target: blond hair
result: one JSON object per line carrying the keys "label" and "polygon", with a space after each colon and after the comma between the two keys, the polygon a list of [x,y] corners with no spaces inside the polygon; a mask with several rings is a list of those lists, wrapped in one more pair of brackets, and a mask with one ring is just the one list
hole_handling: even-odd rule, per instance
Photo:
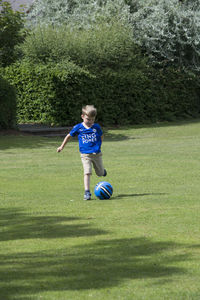
{"label": "blond hair", "polygon": [[95,118],[97,114],[97,109],[93,106],[95,105],[87,105],[82,108],[82,113],[83,115],[87,115],[88,117]]}

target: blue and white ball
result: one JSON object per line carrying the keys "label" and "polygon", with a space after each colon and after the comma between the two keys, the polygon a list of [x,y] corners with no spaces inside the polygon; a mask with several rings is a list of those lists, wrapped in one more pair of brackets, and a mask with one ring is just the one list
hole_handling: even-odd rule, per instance
{"label": "blue and white ball", "polygon": [[103,181],[104,182],[100,182],[95,186],[94,193],[98,199],[99,198],[101,200],[105,200],[110,198],[112,196],[113,192],[113,188],[111,184],[109,182]]}

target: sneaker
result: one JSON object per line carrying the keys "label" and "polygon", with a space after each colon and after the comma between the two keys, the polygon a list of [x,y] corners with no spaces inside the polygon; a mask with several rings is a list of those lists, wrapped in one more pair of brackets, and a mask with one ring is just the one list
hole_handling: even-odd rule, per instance
{"label": "sneaker", "polygon": [[104,168],[104,172],[103,176],[105,177],[107,174],[106,168],[105,170]]}
{"label": "sneaker", "polygon": [[91,200],[91,193],[87,191],[88,192],[85,192],[84,196],[84,200]]}

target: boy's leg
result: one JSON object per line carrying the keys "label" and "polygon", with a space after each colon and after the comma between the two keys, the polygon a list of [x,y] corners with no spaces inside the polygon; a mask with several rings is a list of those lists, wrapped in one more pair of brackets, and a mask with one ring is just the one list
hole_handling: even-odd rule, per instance
{"label": "boy's leg", "polygon": [[94,154],[92,158],[92,162],[97,176],[106,176],[107,174],[106,170],[104,169],[102,157],[102,153],[97,153],[99,154]]}
{"label": "boy's leg", "polygon": [[85,191],[90,191],[90,178],[91,174],[84,174],[84,183]]}
{"label": "boy's leg", "polygon": [[85,191],[84,196],[84,200],[89,200],[91,199],[90,186],[90,177],[92,174],[92,162],[90,156],[86,154],[81,154],[81,158],[83,166],[84,172],[84,185]]}
{"label": "boy's leg", "polygon": [[85,186],[84,200],[91,200],[90,185],[90,176],[92,175],[88,174],[84,174],[84,188]]}

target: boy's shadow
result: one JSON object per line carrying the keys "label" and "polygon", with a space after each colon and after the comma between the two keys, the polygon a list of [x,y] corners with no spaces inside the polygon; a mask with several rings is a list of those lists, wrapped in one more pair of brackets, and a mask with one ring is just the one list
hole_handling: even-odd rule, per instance
{"label": "boy's shadow", "polygon": [[145,196],[158,195],[166,195],[166,193],[142,193],[140,194],[120,194],[116,196],[111,197],[109,200],[118,200],[122,198],[133,197],[141,197]]}

